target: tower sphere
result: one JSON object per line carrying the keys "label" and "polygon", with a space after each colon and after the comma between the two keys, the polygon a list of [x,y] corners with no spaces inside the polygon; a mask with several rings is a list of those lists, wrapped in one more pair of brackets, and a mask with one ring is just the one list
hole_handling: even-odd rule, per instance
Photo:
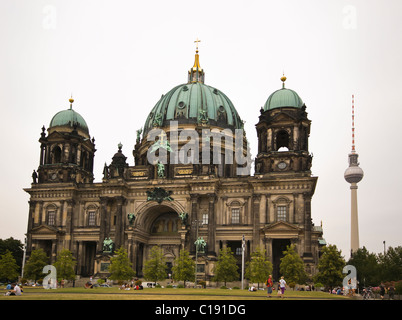
{"label": "tower sphere", "polygon": [[364,175],[364,173],[362,169],[358,166],[349,166],[345,171],[344,176],[345,180],[349,183],[357,183],[361,181]]}

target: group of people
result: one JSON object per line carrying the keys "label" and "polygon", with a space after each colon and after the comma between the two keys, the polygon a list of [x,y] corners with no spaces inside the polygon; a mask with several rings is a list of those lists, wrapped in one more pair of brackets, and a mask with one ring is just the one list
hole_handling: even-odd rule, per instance
{"label": "group of people", "polygon": [[137,284],[139,283],[135,284],[132,280],[130,284],[126,283],[123,283],[119,288],[119,290],[143,290],[143,288],[142,284]]}
{"label": "group of people", "polygon": [[395,292],[395,288],[392,284],[388,287],[386,289],[386,287],[382,282],[379,287],[380,291],[380,296],[381,300],[384,300],[386,292],[387,294],[388,292],[388,297],[391,301],[392,300],[394,299]]}
{"label": "group of people", "polygon": [[6,296],[12,295],[17,296],[21,296],[23,291],[22,288],[22,287],[15,283],[11,283],[13,284],[8,284],[6,288],[8,290],[10,290],[5,293]]}
{"label": "group of people", "polygon": [[[284,298],[284,294],[286,289],[286,281],[285,281],[283,276],[282,276],[279,281],[277,290],[278,294],[281,298]],[[274,285],[272,277],[272,275],[269,275],[269,276],[265,284],[266,284],[267,290],[267,297],[271,299],[272,295]]]}

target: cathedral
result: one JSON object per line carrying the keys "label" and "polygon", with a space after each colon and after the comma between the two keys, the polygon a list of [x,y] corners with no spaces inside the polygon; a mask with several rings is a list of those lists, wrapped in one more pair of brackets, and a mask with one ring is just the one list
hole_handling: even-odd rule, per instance
{"label": "cathedral", "polygon": [[[308,275],[315,275],[321,249],[325,244],[322,227],[314,225],[311,214],[311,203],[317,181],[311,172],[312,159],[308,143],[311,122],[306,111],[306,106],[297,93],[285,86],[286,76],[281,78],[281,87],[266,98],[255,127],[258,140],[258,152],[252,162],[242,120],[230,99],[221,91],[204,83],[205,73],[201,67],[197,45],[194,64],[188,72],[186,83],[178,85],[163,95],[151,110],[141,129],[137,130],[137,139],[133,148],[134,166],[129,165],[120,144],[110,164],[105,163],[102,182],[94,182],[95,139],[91,138],[86,120],[73,108],[74,99],[70,99],[70,107],[54,115],[47,129],[43,127],[39,138],[40,148],[39,167],[33,171],[31,187],[24,189],[30,196],[27,235],[27,257],[37,248],[45,249],[52,265],[61,249],[69,249],[77,261],[76,276],[107,277],[113,251],[125,247],[137,277],[141,277],[152,247],[157,246],[163,250],[169,273],[181,249],[187,250],[196,262],[197,278],[210,282],[220,249],[230,247],[241,268],[243,249],[246,262],[255,250],[264,249],[274,268],[273,277],[278,280],[280,260],[287,245],[293,245],[303,261]],[[251,161],[255,169],[251,176]]]}

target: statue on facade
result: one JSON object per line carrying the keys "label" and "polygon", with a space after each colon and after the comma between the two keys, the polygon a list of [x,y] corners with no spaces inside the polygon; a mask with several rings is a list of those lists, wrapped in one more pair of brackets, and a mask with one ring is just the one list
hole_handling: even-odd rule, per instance
{"label": "statue on facade", "polygon": [[103,179],[108,179],[109,175],[109,169],[106,163],[106,161],[104,166],[103,173]]}
{"label": "statue on facade", "polygon": [[184,212],[178,214],[180,219],[181,219],[181,222],[183,226],[186,226],[187,224],[188,217],[188,213]]}
{"label": "statue on facade", "polygon": [[196,245],[196,249],[198,253],[205,253],[206,241],[202,238],[204,237],[199,237],[195,242],[194,244]]}
{"label": "statue on facade", "polygon": [[157,166],[157,174],[159,178],[163,178],[165,175],[165,168],[164,164],[158,161]]}
{"label": "statue on facade", "polygon": [[129,225],[132,226],[133,226],[134,222],[136,217],[134,213],[128,213],[127,217],[129,222]]}
{"label": "statue on facade", "polygon": [[206,110],[200,109],[199,111],[198,122],[203,124],[207,124],[209,121],[208,117],[207,112]]}
{"label": "statue on facade", "polygon": [[136,131],[137,135],[136,142],[139,143],[140,141],[140,137],[142,132],[142,128],[140,128],[140,129]]}
{"label": "statue on facade", "polygon": [[37,174],[35,170],[34,170],[32,174],[33,183],[36,184],[37,182],[38,175]]}
{"label": "statue on facade", "polygon": [[154,119],[153,124],[154,127],[158,127],[162,126],[162,124],[163,118],[161,113],[157,113],[159,114],[156,114]]}
{"label": "statue on facade", "polygon": [[113,246],[113,240],[110,239],[110,236],[109,238],[105,238],[103,242],[103,251],[104,253],[108,253],[112,252]]}

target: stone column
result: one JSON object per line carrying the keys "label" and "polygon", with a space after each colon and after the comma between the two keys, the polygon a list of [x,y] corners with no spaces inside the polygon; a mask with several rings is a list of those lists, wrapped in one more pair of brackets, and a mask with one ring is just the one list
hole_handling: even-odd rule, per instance
{"label": "stone column", "polygon": [[270,196],[268,193],[266,196],[266,213],[265,211],[266,217],[266,224],[272,223],[271,222],[270,217],[270,212],[269,208],[270,202]]}
{"label": "stone column", "polygon": [[125,217],[123,217],[123,207],[125,200],[123,197],[117,197],[115,199],[117,206],[116,220],[115,231],[115,248],[116,250],[122,246],[123,244],[124,237],[124,233]]}
{"label": "stone column", "polygon": [[66,226],[66,234],[70,237],[70,241],[68,243],[68,249],[71,250],[73,238],[72,236],[73,230],[73,217],[74,207],[75,201],[71,199],[69,200],[67,200],[67,207]]}
{"label": "stone column", "polygon": [[32,237],[31,233],[30,233],[34,225],[34,218],[36,206],[37,202],[35,201],[30,200],[29,202],[28,200],[29,206],[28,224],[27,228],[26,247],[26,253],[29,257],[31,251],[32,245]]}
{"label": "stone column", "polygon": [[259,194],[253,194],[252,201],[253,199],[252,210],[252,215],[253,235],[253,242],[251,251],[253,252],[255,249],[259,244],[259,221],[260,211],[259,213],[261,195]]}
{"label": "stone column", "polygon": [[304,204],[305,209],[304,216],[304,234],[305,238],[304,245],[304,252],[303,257],[306,261],[312,259],[312,255],[311,236],[312,227],[311,216],[311,194],[305,192],[304,197]]}
{"label": "stone column", "polygon": [[43,201],[39,201],[39,211],[38,224],[39,226],[43,224],[42,220],[43,218]]}
{"label": "stone column", "polygon": [[56,239],[52,239],[52,244],[51,255],[50,260],[51,258],[51,264],[53,265],[56,260],[57,252],[57,241]]}
{"label": "stone column", "polygon": [[82,273],[82,269],[84,256],[83,247],[83,242],[81,241],[78,242],[77,255],[77,274],[81,275]]}
{"label": "stone column", "polygon": [[272,243],[272,238],[269,238],[265,237],[265,246],[266,252],[270,262],[272,263],[273,262],[273,258]]}
{"label": "stone column", "polygon": [[197,194],[191,194],[191,216],[190,227],[192,228],[191,230],[190,237],[189,250],[190,252],[194,250],[195,251],[194,247],[193,245],[196,240],[196,229],[193,229],[193,222],[199,218],[197,217],[198,211],[198,203],[199,195]]}
{"label": "stone column", "polygon": [[101,204],[100,213],[100,229],[98,245],[97,252],[101,252],[103,248],[103,243],[104,239],[108,236],[109,232],[107,229],[107,225],[108,225],[107,221],[108,217],[107,212],[107,208],[108,198],[101,197],[100,202],[100,206]]}
{"label": "stone column", "polygon": [[207,246],[208,250],[208,254],[211,254],[216,255],[215,240],[216,221],[215,220],[215,205],[216,195],[214,194],[208,194],[209,203],[209,207],[208,228],[208,241]]}

